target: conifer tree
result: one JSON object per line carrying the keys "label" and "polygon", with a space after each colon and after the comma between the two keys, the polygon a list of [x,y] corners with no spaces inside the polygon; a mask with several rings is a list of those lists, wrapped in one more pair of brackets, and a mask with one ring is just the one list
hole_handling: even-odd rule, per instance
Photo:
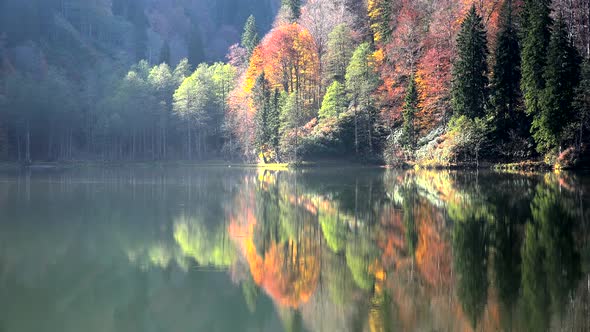
{"label": "conifer tree", "polygon": [[546,70],[544,74],[545,88],[540,100],[540,113],[534,116],[532,129],[534,138],[537,144],[537,150],[542,153],[561,147],[570,134],[567,130],[574,120],[574,115],[573,103],[575,95],[575,90],[578,85],[580,76],[580,57],[569,37],[565,21],[560,17],[554,25],[548,50]]}
{"label": "conifer tree", "polygon": [[270,136],[269,131],[269,113],[271,112],[270,101],[271,94],[268,80],[265,77],[264,71],[257,79],[254,87],[252,96],[255,110],[256,110],[256,147],[259,152],[263,152],[269,141]]}
{"label": "conifer tree", "polygon": [[581,76],[581,80],[579,85],[576,91],[576,95],[574,103],[575,109],[577,116],[579,124],[579,136],[578,138],[581,145],[585,139],[585,131],[589,125],[590,119],[590,60],[586,59],[582,65]]}
{"label": "conifer tree", "polygon": [[509,126],[514,125],[515,120],[517,119],[522,96],[520,88],[521,73],[520,62],[521,58],[519,41],[513,14],[513,0],[506,0],[501,11],[500,24],[500,28],[497,39],[497,44],[495,52],[495,63],[493,68],[491,105],[494,113],[497,131],[500,135],[506,131]]}
{"label": "conifer tree", "polygon": [[251,14],[245,23],[244,30],[241,41],[243,47],[247,50],[249,56],[251,56],[254,49],[258,44],[260,40],[258,35],[255,17]]}
{"label": "conifer tree", "polygon": [[488,81],[487,73],[488,71],[487,59],[488,53],[486,31],[481,18],[476,11],[474,4],[469,11],[461,26],[461,30],[457,39],[458,57],[453,69],[453,77],[452,100],[454,113],[458,116],[464,115],[470,118],[480,118],[484,116],[488,97],[487,89]]}
{"label": "conifer tree", "polygon": [[416,130],[415,121],[416,115],[419,111],[419,96],[417,88],[416,81],[414,75],[412,75],[407,89],[402,113],[403,115],[403,123],[402,146],[411,151],[414,151],[416,147]]}
{"label": "conifer tree", "polygon": [[551,0],[525,0],[523,11],[522,54],[522,76],[521,87],[524,98],[525,108],[528,115],[533,117],[540,112],[540,105],[539,101],[545,86],[545,80],[543,75],[547,59],[547,49],[550,39],[550,27],[552,21],[550,17],[551,9],[550,10]]}
{"label": "conifer tree", "polygon": [[280,119],[281,115],[281,110],[284,103],[284,99],[279,90],[275,88],[270,104],[267,121],[267,126],[268,144],[270,148],[274,150],[275,154],[279,155],[278,154],[280,139],[280,129],[281,123]]}
{"label": "conifer tree", "polygon": [[372,31],[374,40],[377,42],[388,42],[392,33],[392,28],[391,26],[393,18],[393,5],[392,0],[368,0],[368,14],[370,22],[370,27]]}
{"label": "conifer tree", "polygon": [[164,63],[170,65],[171,56],[171,52],[170,47],[168,41],[165,41],[163,44],[160,52],[159,63],[160,64]]}

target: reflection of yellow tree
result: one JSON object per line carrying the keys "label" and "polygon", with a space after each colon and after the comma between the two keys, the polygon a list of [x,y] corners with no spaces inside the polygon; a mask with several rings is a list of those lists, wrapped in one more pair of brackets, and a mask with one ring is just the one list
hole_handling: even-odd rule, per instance
{"label": "reflection of yellow tree", "polygon": [[206,226],[194,219],[182,216],[176,220],[174,228],[174,237],[183,254],[192,258],[201,265],[209,265],[217,267],[228,267],[235,261],[235,254],[233,249],[228,242],[223,228],[219,228],[213,233],[207,230]]}

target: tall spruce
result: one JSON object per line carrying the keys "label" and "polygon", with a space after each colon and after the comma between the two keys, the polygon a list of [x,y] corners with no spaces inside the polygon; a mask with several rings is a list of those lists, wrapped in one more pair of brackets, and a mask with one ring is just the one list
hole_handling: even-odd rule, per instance
{"label": "tall spruce", "polygon": [[284,103],[284,99],[279,90],[280,89],[275,88],[271,101],[267,121],[267,136],[269,148],[273,149],[276,155],[278,154],[280,139],[280,129],[281,123],[280,119],[281,115],[281,110]]}
{"label": "tall spruce", "polygon": [[168,41],[165,41],[163,44],[160,52],[159,61],[160,64],[164,63],[170,65],[171,57],[171,53],[170,46]]}
{"label": "tall spruce", "polygon": [[263,152],[267,147],[270,138],[269,127],[269,117],[271,110],[270,100],[271,94],[269,83],[265,76],[264,72],[257,78],[252,94],[253,101],[256,112],[256,147],[259,152]]}
{"label": "tall spruce", "polygon": [[255,17],[252,15],[250,15],[245,24],[244,29],[241,40],[242,45],[247,51],[249,56],[251,56],[254,49],[258,44],[260,40],[258,35]]}
{"label": "tall spruce", "polygon": [[495,53],[495,63],[493,68],[491,105],[495,116],[496,130],[499,135],[503,135],[508,128],[514,125],[518,125],[519,113],[522,98],[522,94],[520,89],[521,73],[521,58],[518,34],[514,20],[513,11],[513,0],[506,0],[501,10],[500,25]]}
{"label": "tall spruce", "polygon": [[575,120],[575,115],[573,106],[575,91],[580,79],[580,57],[569,36],[565,21],[560,17],[554,25],[548,50],[546,70],[544,74],[545,88],[540,100],[541,112],[534,117],[532,129],[534,138],[537,144],[537,150],[542,153],[558,148],[569,139],[571,126]]}
{"label": "tall spruce", "polygon": [[416,140],[417,136],[415,123],[416,115],[419,111],[419,96],[415,76],[412,74],[406,93],[402,114],[403,114],[403,126],[402,143],[403,147],[413,152],[416,147]]}
{"label": "tall spruce", "polygon": [[486,32],[481,16],[479,16],[474,5],[473,5],[462,23],[460,32],[457,40],[458,58],[454,64],[453,73],[452,101],[454,113],[459,116],[464,115],[470,118],[480,118],[484,116],[488,99],[487,84],[488,86],[488,69],[487,60],[488,52]]}
{"label": "tall spruce", "polygon": [[590,59],[586,59],[582,65],[581,76],[581,80],[579,85],[576,91],[576,96],[574,104],[577,115],[579,128],[579,144],[583,144],[587,140],[586,137],[585,132],[590,124]]}
{"label": "tall spruce", "polygon": [[385,43],[390,40],[392,33],[392,24],[394,17],[394,2],[391,0],[369,0],[367,4],[368,6],[368,14],[370,26],[373,36],[374,41],[378,43]]}
{"label": "tall spruce", "polygon": [[521,87],[524,98],[525,108],[528,115],[534,117],[540,113],[540,98],[545,87],[544,69],[547,62],[547,49],[549,45],[550,37],[550,28],[552,21],[550,16],[551,10],[551,0],[525,0],[523,11],[522,52],[521,56],[522,60],[522,74]]}

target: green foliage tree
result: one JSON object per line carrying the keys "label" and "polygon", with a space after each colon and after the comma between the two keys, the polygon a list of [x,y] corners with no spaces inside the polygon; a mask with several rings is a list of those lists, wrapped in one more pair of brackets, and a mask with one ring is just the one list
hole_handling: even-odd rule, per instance
{"label": "green foliage tree", "polygon": [[513,12],[513,0],[506,0],[501,10],[500,25],[497,40],[497,44],[494,55],[495,61],[493,69],[493,74],[491,82],[492,93],[490,102],[495,119],[496,129],[498,135],[505,135],[508,128],[513,127],[519,122],[518,112],[520,111],[522,96],[520,88],[521,72],[520,64],[521,58],[519,40]]}
{"label": "green foliage tree", "polygon": [[354,139],[355,151],[358,156],[360,145],[360,128],[365,126],[367,135],[366,140],[369,154],[373,154],[373,130],[375,109],[374,104],[373,93],[377,88],[380,82],[378,74],[375,69],[375,62],[371,45],[368,43],[362,43],[354,52],[346,71],[346,89],[353,106],[354,112]]}
{"label": "green foliage tree", "polygon": [[343,83],[345,79],[346,70],[354,50],[352,46],[354,43],[351,33],[351,29],[345,24],[340,24],[334,28],[328,37],[328,42],[326,59],[327,65],[326,79],[328,82],[335,80]]}
{"label": "green foliage tree", "polygon": [[545,86],[544,70],[547,62],[547,49],[549,45],[550,37],[550,28],[552,20],[550,16],[551,10],[550,8],[551,0],[526,0],[524,3],[523,13],[522,50],[522,76],[521,87],[524,97],[526,111],[529,116],[535,116],[540,113],[540,99]]}
{"label": "green foliage tree", "polygon": [[575,95],[575,90],[579,81],[579,72],[580,58],[568,35],[567,28],[564,21],[560,18],[555,22],[549,46],[544,76],[545,86],[540,101],[540,112],[533,115],[533,122],[532,126],[533,136],[537,144],[537,151],[544,153],[559,148],[570,137],[570,126],[574,120],[574,114],[573,103]]}
{"label": "green foliage tree", "polygon": [[185,79],[174,94],[173,110],[184,122],[186,129],[186,157],[189,161],[193,159],[193,136],[195,128],[202,129],[206,122],[208,114],[206,112],[208,87],[202,81],[199,77],[197,70],[192,75]]}
{"label": "green foliage tree", "polygon": [[318,114],[320,121],[326,119],[335,118],[346,111],[348,107],[348,103],[345,86],[338,81],[334,81],[329,87],[324,97],[322,104]]}
{"label": "green foliage tree", "polygon": [[472,119],[484,117],[488,98],[488,90],[487,92],[488,79],[487,75],[488,69],[487,60],[488,52],[486,32],[481,16],[479,16],[474,5],[473,5],[462,23],[460,32],[457,39],[458,58],[454,64],[453,71],[452,101],[454,114],[459,116],[464,115]]}
{"label": "green foliage tree", "polygon": [[412,152],[416,149],[417,139],[417,134],[415,122],[416,116],[420,111],[418,90],[416,84],[415,77],[412,75],[407,89],[402,113],[403,117],[403,130],[401,142],[402,142],[402,146]]}
{"label": "green foliage tree", "polygon": [[249,56],[251,56],[255,48],[258,44],[260,40],[258,35],[255,17],[252,15],[250,15],[245,24],[243,33],[241,39],[241,43],[243,47],[247,50]]}

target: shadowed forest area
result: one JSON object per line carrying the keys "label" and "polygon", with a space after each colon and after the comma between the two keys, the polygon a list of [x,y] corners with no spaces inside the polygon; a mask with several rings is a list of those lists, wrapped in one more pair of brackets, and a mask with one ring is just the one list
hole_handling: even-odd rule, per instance
{"label": "shadowed forest area", "polygon": [[263,1],[139,0],[0,0],[0,159],[19,162],[88,160],[107,161],[226,160],[263,163],[337,160],[405,166],[480,166],[480,162],[536,164],[559,168],[587,166],[590,108],[590,0],[365,0],[267,0]]}

